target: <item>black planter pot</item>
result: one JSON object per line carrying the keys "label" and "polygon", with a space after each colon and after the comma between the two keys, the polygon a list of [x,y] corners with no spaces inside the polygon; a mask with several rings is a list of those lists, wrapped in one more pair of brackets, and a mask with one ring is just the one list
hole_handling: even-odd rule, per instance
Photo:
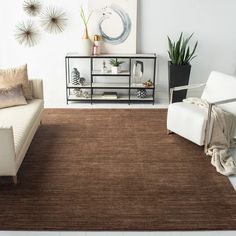
{"label": "black planter pot", "polygon": [[[189,84],[190,73],[191,71],[191,66],[190,64],[186,65],[174,65],[170,62],[168,63],[169,73],[169,90],[170,92],[170,88],[187,85]],[[181,90],[183,91],[178,91],[174,92],[172,102],[182,102],[182,100],[186,98],[187,92],[187,90]]]}

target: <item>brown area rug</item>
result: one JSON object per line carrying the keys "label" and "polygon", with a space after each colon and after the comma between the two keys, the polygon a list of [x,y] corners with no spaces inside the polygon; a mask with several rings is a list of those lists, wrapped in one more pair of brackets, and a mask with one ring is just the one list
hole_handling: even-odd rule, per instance
{"label": "brown area rug", "polygon": [[46,110],[43,123],[37,132],[19,172],[19,183],[16,187],[1,177],[0,194],[0,230],[165,230],[225,230],[236,229],[236,193],[226,177],[219,175],[206,159],[202,148],[176,135],[166,135],[166,110]]}

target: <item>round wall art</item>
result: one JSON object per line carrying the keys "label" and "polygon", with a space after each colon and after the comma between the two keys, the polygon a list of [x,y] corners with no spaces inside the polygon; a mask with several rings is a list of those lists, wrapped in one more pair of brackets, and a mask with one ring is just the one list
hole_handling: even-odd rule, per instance
{"label": "round wall art", "polygon": [[[131,30],[132,25],[130,17],[121,7],[113,3],[109,7],[107,6],[101,10],[102,16],[98,23],[99,31],[105,42],[116,45],[119,44],[123,43],[129,37]],[[110,24],[113,24],[114,20],[118,20],[116,19],[119,18],[121,25],[122,23],[123,28],[120,33],[116,36],[109,35],[109,30],[106,31],[106,27],[104,27],[106,21],[110,21]]]}
{"label": "round wall art", "polygon": [[137,0],[101,0],[97,1],[91,0],[87,0],[88,4],[88,10],[93,12],[90,22],[89,26],[89,31],[90,35],[100,35],[102,39],[101,42],[101,54],[132,54],[136,53],[137,37]]}

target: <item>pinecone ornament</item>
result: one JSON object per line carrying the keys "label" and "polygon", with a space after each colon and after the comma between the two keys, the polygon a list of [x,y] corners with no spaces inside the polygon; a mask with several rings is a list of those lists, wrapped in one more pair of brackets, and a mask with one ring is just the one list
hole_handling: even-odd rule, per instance
{"label": "pinecone ornament", "polygon": [[77,68],[74,68],[72,71],[71,75],[72,77],[72,84],[75,85],[80,85],[80,73]]}

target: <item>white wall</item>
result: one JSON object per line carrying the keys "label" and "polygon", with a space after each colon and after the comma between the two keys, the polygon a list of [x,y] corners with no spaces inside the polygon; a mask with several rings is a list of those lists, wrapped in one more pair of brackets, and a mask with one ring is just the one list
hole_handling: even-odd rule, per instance
{"label": "white wall", "polygon": [[[149,52],[156,52],[159,58],[158,69],[158,78],[157,85],[160,91],[166,91],[167,85],[167,35],[177,39],[178,34],[182,31],[189,35],[190,33],[195,32],[194,39],[199,41],[199,46],[197,52],[198,57],[193,61],[192,66],[191,83],[204,82],[207,78],[211,70],[217,70],[231,74],[234,74],[236,70],[236,29],[235,25],[236,19],[236,0],[139,0],[138,21],[138,33],[137,37],[138,45],[138,52],[146,53]],[[82,0],[40,0],[47,5],[56,5],[60,6],[67,12],[69,20],[69,24],[64,34],[54,36],[45,33],[43,34],[39,45],[33,48],[26,48],[19,45],[14,38],[14,26],[20,20],[27,18],[22,9],[22,4],[23,0],[11,0],[5,1],[1,0],[0,11],[0,68],[20,65],[28,62],[30,78],[44,78],[46,105],[58,107],[65,105],[65,88],[64,57],[67,52],[78,51],[79,47],[79,43],[82,33],[82,27],[79,14],[79,10]]]}
{"label": "white wall", "polygon": [[139,17],[138,50],[141,52],[156,52],[159,56],[159,65],[158,82],[160,85],[160,90],[165,90],[167,86],[167,62],[168,58],[166,53],[167,47],[167,34],[176,40],[182,31],[188,34],[195,32],[193,42],[198,39],[199,43],[197,51],[197,57],[192,63],[192,71],[190,83],[205,82],[211,70],[216,70],[231,74],[235,74],[236,70],[236,27],[233,26],[236,21],[236,0],[146,0],[140,0],[139,11]]}

